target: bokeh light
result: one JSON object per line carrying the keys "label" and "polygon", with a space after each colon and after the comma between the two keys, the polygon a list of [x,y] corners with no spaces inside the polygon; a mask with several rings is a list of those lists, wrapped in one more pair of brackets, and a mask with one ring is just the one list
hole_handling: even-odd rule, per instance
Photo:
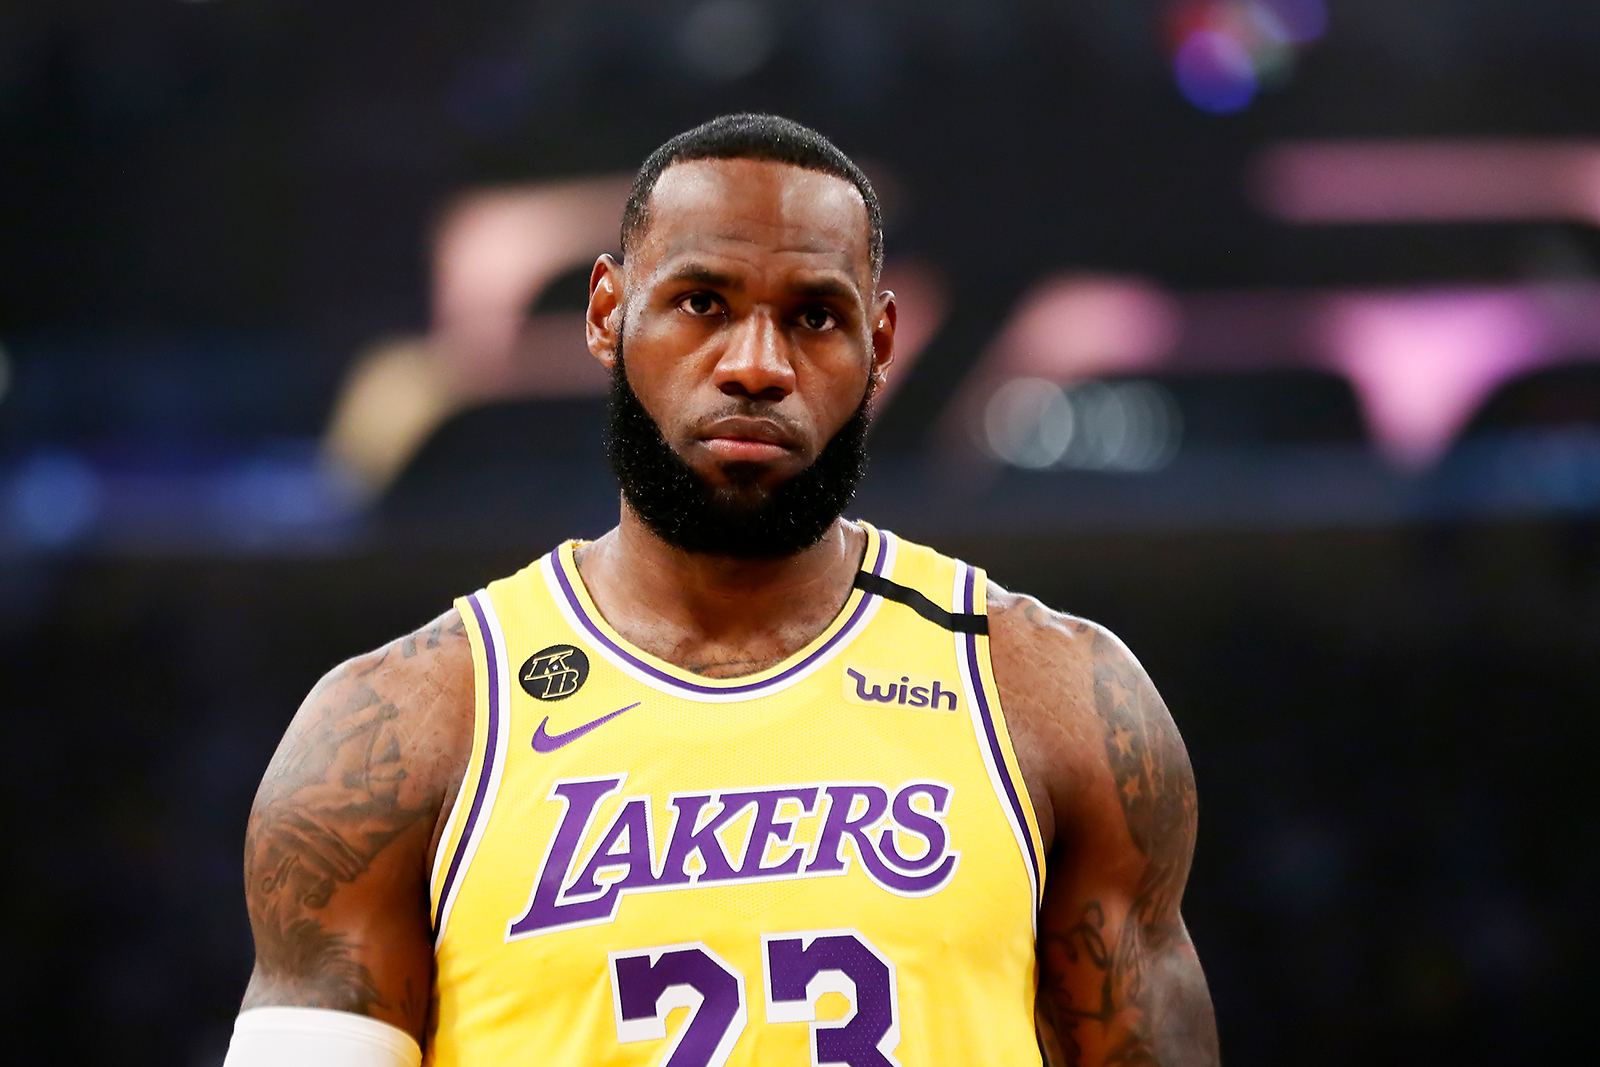
{"label": "bokeh light", "polygon": [[1000,386],[984,408],[983,442],[995,457],[1020,468],[1038,470],[1053,468],[1136,473],[1161,469],[1175,457],[1182,436],[1182,420],[1178,405],[1167,389],[1149,380],[1087,381],[1065,388],[1041,378],[1016,378]]}
{"label": "bokeh light", "polygon": [[103,489],[94,470],[78,457],[65,452],[52,451],[33,456],[15,475],[10,492],[10,516],[14,530],[26,541],[43,548],[58,548],[77,540],[89,531],[102,510]]}
{"label": "bokeh light", "polygon": [[1297,48],[1317,39],[1326,29],[1327,16],[1323,0],[1185,0],[1168,8],[1167,37],[1175,81],[1182,95],[1195,107],[1216,115],[1241,111],[1255,99],[1261,89],[1284,84],[1293,68]]}
{"label": "bokeh light", "polygon": [[1254,99],[1257,89],[1257,79],[1249,56],[1236,40],[1228,34],[1200,29],[1190,35],[1180,47],[1174,61],[1177,83],[1185,98],[1200,109],[1215,113],[1229,113],[1242,110]]}

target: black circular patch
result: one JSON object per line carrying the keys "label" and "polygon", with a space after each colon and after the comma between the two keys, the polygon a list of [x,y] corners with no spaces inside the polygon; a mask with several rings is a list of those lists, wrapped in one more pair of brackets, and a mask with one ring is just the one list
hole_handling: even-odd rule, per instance
{"label": "black circular patch", "polygon": [[581,688],[590,673],[588,656],[579,648],[566,644],[555,644],[547,647],[535,653],[526,660],[518,672],[518,678],[522,687],[528,694],[541,701],[556,701],[571,696]]}

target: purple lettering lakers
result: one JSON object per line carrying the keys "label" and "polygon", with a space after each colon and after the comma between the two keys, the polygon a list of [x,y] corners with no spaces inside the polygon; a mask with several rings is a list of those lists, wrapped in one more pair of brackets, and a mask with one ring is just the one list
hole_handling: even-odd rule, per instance
{"label": "purple lettering lakers", "polygon": [[[845,876],[856,862],[869,881],[898,896],[919,897],[936,893],[951,881],[959,862],[945,823],[954,790],[948,785],[930,781],[911,781],[894,788],[871,782],[833,782],[673,795],[658,807],[653,797],[626,797],[601,825],[599,815],[604,801],[622,790],[626,774],[556,782],[548,798],[564,807],[536,877],[526,910],[507,924],[507,940],[615,920],[625,894],[735,883]],[[672,825],[664,841],[657,842],[655,812]]]}

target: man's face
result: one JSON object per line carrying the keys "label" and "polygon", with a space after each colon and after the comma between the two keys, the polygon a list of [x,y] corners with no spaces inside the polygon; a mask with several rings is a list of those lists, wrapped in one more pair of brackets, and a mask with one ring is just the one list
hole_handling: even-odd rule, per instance
{"label": "man's face", "polygon": [[660,536],[684,550],[756,558],[780,557],[814,544],[838,515],[861,476],[869,385],[890,361],[895,315],[892,294],[874,291],[865,205],[850,182],[787,165],[736,160],[681,163],[664,171],[651,198],[649,222],[622,267],[603,256],[592,275],[588,327],[590,350],[613,370],[612,460],[630,507]]}
{"label": "man's face", "polygon": [[662,174],[651,197],[648,224],[621,269],[607,258],[597,264],[591,289],[590,347],[609,366],[621,341],[625,343],[627,381],[675,454],[727,503],[754,505],[809,465],[858,408],[872,378],[890,359],[895,311],[891,294],[877,295],[871,269],[867,213],[859,193],[844,179],[787,165],[746,160],[709,160],[675,164]]}

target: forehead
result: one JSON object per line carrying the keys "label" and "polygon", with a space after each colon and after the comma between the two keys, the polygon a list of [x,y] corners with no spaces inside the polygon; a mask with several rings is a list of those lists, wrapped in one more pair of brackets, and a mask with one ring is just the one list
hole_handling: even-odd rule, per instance
{"label": "forehead", "polygon": [[635,252],[652,266],[690,254],[725,255],[743,259],[780,255],[811,266],[843,269],[854,275],[870,278],[869,222],[865,203],[855,185],[839,177],[783,163],[736,159],[732,160],[698,160],[672,165],[661,174],[650,197],[647,227]]}

